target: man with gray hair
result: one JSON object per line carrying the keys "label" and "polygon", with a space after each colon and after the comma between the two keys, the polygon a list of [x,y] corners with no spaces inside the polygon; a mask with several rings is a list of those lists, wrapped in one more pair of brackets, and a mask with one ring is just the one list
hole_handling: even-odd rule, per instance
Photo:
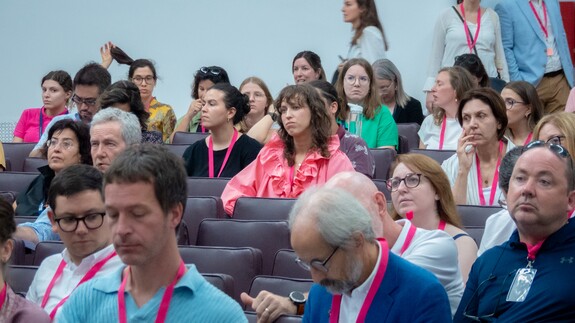
{"label": "man with gray hair", "polygon": [[141,142],[141,130],[139,122],[137,118],[134,114],[114,108],[106,108],[99,111],[94,117],[92,121],[90,131],[91,153],[94,167],[104,173],[115,158],[128,147]]}
{"label": "man with gray hair", "polygon": [[389,252],[389,247],[384,239],[378,240],[372,228],[372,220],[367,210],[351,195],[342,189],[325,188],[311,189],[302,194],[291,211],[289,221],[291,232],[291,244],[297,256],[297,264],[310,271],[315,284],[311,289],[305,310],[303,322],[449,322],[452,318],[448,299],[443,287],[432,274]]}

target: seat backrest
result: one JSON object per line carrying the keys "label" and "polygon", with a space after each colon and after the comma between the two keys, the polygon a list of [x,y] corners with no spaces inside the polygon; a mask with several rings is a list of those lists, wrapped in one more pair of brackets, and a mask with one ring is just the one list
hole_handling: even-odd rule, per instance
{"label": "seat backrest", "polygon": [[15,293],[25,297],[28,290],[38,269],[38,266],[29,266],[13,265],[9,265],[7,271],[6,278],[6,282],[12,289]]}
{"label": "seat backrest", "polygon": [[489,216],[502,210],[502,207],[489,206],[467,205],[457,205],[457,210],[465,230],[476,242],[479,245],[481,241],[485,226],[486,221]]}
{"label": "seat backrest", "polygon": [[191,245],[196,244],[198,227],[201,221],[206,218],[223,218],[225,214],[222,201],[220,197],[208,196],[203,197],[188,197],[187,199],[185,211],[178,232],[178,244],[183,245]]}
{"label": "seat backrest", "polygon": [[219,178],[197,177],[188,177],[187,180],[188,196],[214,196],[221,197],[222,193],[230,179],[231,178]]}
{"label": "seat backrest", "polygon": [[179,251],[183,259],[186,264],[194,264],[200,273],[219,273],[229,275],[233,277],[234,283],[232,294],[235,299],[240,301],[239,295],[243,292],[247,292],[254,277],[261,274],[262,270],[262,254],[260,250],[248,247],[221,247],[199,246],[180,246]]}
{"label": "seat backrest", "polygon": [[16,197],[20,192],[25,192],[28,187],[33,180],[39,175],[35,173],[15,172],[0,172],[0,191],[10,191],[15,193]]}
{"label": "seat backrest", "polygon": [[416,123],[399,123],[398,125],[397,123],[398,134],[407,138],[408,142],[408,151],[410,151],[419,147],[419,139],[418,132],[420,128],[420,125]]}
{"label": "seat backrest", "polygon": [[204,273],[201,275],[210,283],[225,293],[230,297],[234,298],[234,280],[232,276],[226,274]]}
{"label": "seat backrest", "polygon": [[24,241],[19,239],[13,239],[14,243],[12,254],[10,258],[10,264],[13,265],[29,265],[28,258],[27,260],[26,253],[27,249],[26,249]]}
{"label": "seat backrest", "polygon": [[264,290],[280,296],[288,297],[292,291],[298,291],[304,293],[309,291],[314,281],[310,279],[302,279],[272,276],[257,276],[252,281],[249,292],[250,296],[254,297],[258,295],[258,293]]}
{"label": "seat backrest", "polygon": [[287,221],[267,221],[245,220],[223,220],[205,219],[200,224],[198,234],[197,245],[204,246],[253,247],[261,250],[263,258],[263,274],[271,274],[273,265],[274,257],[277,251],[281,249],[291,249],[290,240],[290,234]]}
{"label": "seat backrest", "polygon": [[414,149],[410,152],[413,153],[417,153],[425,155],[437,161],[440,165],[447,159],[454,155],[457,152],[454,150],[445,150],[423,149]]}
{"label": "seat backrest", "polygon": [[289,213],[296,199],[270,198],[246,197],[240,197],[236,202],[233,214],[233,219],[244,220],[288,220]]}
{"label": "seat backrest", "polygon": [[386,182],[385,180],[377,179],[372,179],[372,181],[376,186],[378,190],[384,194],[388,202],[391,201],[391,193],[386,187]]}
{"label": "seat backrest", "polygon": [[2,199],[12,205],[16,199],[16,196],[14,192],[10,191],[1,191],[0,194],[0,199]]}
{"label": "seat backrest", "polygon": [[16,171],[20,172],[23,171],[24,161],[29,155],[33,149],[36,143],[12,143],[6,142],[2,144],[4,150],[5,158],[10,160],[10,165],[6,165],[10,167],[7,171]]}
{"label": "seat backrest", "polygon": [[[282,315],[275,320],[274,323],[301,323],[302,321],[302,316],[292,315]],[[248,323],[256,323],[258,322],[257,313],[256,313],[252,311],[244,311],[244,315],[245,314],[248,321]]]}
{"label": "seat backrest", "polygon": [[167,144],[163,146],[165,147],[172,153],[179,157],[182,157],[185,151],[190,145],[188,144]]}
{"label": "seat backrest", "polygon": [[34,216],[15,216],[14,218],[17,226],[18,225],[24,223],[31,222],[35,222],[38,217]]}
{"label": "seat backrest", "polygon": [[26,157],[23,163],[23,172],[39,173],[38,168],[44,166],[48,165],[48,161],[46,159],[42,158]]}
{"label": "seat backrest", "polygon": [[294,251],[290,249],[282,249],[277,252],[275,256],[271,275],[276,276],[296,278],[307,279],[311,279],[311,273],[305,270],[301,267],[295,261],[297,257]]}
{"label": "seat backrest", "polygon": [[60,241],[44,241],[37,244],[34,254],[34,259],[32,265],[39,266],[44,259],[52,255],[62,252],[65,248],[64,244]]}
{"label": "seat backrest", "polygon": [[369,149],[374,157],[375,161],[375,166],[376,164],[374,179],[380,179],[384,180],[388,178],[389,169],[396,156],[396,152],[392,149]]}
{"label": "seat backrest", "polygon": [[179,131],[174,134],[173,139],[171,143],[174,144],[185,144],[190,145],[200,140],[202,140],[206,138],[209,134],[209,133],[186,132],[181,132]]}
{"label": "seat backrest", "polygon": [[409,153],[410,149],[410,144],[409,140],[406,136],[399,134],[398,137],[398,144],[397,151],[400,155],[401,154]]}

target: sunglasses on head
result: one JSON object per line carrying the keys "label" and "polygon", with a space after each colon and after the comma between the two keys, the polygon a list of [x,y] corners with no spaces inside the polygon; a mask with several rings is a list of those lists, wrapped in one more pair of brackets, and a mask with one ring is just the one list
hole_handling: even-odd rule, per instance
{"label": "sunglasses on head", "polygon": [[201,67],[199,70],[201,73],[206,74],[218,75],[222,72],[221,68],[215,67]]}

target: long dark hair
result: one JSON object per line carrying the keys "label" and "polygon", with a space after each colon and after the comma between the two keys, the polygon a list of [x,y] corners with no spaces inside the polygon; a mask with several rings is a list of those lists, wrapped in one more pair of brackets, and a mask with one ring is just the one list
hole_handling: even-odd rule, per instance
{"label": "long dark hair", "polygon": [[387,51],[389,47],[387,39],[384,32],[382,24],[379,20],[376,6],[374,0],[357,0],[357,4],[360,9],[363,9],[361,13],[360,19],[360,23],[357,29],[355,29],[355,33],[351,41],[352,45],[356,45],[358,40],[362,35],[364,29],[369,26],[373,26],[377,28],[381,31],[383,38],[384,45],[384,49]]}

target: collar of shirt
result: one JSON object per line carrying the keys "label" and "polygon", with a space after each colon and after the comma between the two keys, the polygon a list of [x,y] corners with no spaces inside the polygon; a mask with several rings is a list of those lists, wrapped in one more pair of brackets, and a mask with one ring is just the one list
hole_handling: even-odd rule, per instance
{"label": "collar of shirt", "polygon": [[402,228],[402,229],[399,236],[394,244],[391,248],[391,252],[392,252],[398,256],[400,252],[403,245],[404,244],[408,234],[409,228],[413,225],[409,220],[405,219],[401,219],[399,220],[394,221],[403,227]]}
{"label": "collar of shirt", "polygon": [[62,257],[66,262],[66,269],[71,271],[75,271],[79,268],[85,268],[86,273],[94,264],[108,256],[108,255],[115,250],[112,243],[106,247],[90,255],[83,258],[79,265],[77,265],[72,261],[69,253],[67,247],[62,253]]}

